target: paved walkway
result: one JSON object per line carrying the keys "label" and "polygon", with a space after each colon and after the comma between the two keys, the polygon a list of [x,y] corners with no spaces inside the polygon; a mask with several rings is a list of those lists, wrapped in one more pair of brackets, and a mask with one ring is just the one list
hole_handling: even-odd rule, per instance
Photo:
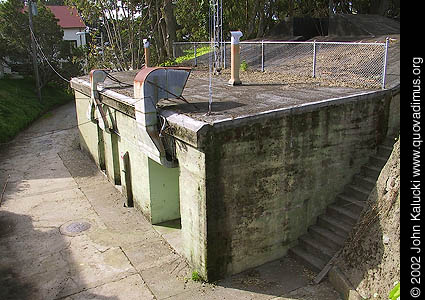
{"label": "paved walkway", "polygon": [[22,133],[11,143],[0,146],[0,194],[7,183],[0,209],[0,299],[126,299],[312,299],[340,299],[327,282],[318,285],[310,285],[311,275],[288,257],[212,284],[191,281],[191,269],[136,209],[124,207],[124,198],[97,168],[91,160],[79,150],[77,128],[74,104],[70,103],[47,114]]}

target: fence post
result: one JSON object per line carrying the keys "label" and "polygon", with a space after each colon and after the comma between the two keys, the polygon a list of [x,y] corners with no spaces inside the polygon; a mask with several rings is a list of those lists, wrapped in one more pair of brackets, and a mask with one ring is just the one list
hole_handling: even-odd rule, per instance
{"label": "fence post", "polygon": [[316,76],[316,40],[314,40],[313,43],[313,62],[312,77],[315,78]]}
{"label": "fence post", "polygon": [[173,58],[176,58],[176,48],[175,50],[176,47],[175,42],[173,42],[172,49],[173,54]]}
{"label": "fence post", "polygon": [[196,41],[194,44],[194,63],[196,67],[197,65],[197,50]]}
{"label": "fence post", "polygon": [[264,61],[265,63],[264,54],[264,42],[262,39],[261,46],[261,71],[264,72]]}
{"label": "fence post", "polygon": [[226,43],[225,41],[221,42],[223,43],[223,69],[226,69]]}
{"label": "fence post", "polygon": [[387,62],[388,49],[389,43],[389,37],[386,38],[385,47],[384,57],[383,66],[382,83],[382,89],[385,89],[386,82],[386,78]]}

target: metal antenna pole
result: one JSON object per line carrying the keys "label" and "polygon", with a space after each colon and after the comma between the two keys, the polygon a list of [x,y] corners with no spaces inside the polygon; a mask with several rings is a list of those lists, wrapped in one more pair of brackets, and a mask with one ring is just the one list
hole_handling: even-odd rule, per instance
{"label": "metal antenna pole", "polygon": [[220,45],[221,49],[220,53],[221,59],[221,67],[224,68],[225,68],[225,61],[224,63],[225,56],[224,52],[225,50],[225,46],[223,38],[223,11],[222,0],[220,0]]}
{"label": "metal antenna pole", "polygon": [[213,29],[212,22],[213,24],[212,15],[212,4],[210,1],[209,10],[209,23],[210,47],[208,56],[209,58],[209,102],[207,115],[210,115],[212,108],[212,74],[213,70],[212,53],[214,47],[213,40]]}
{"label": "metal antenna pole", "polygon": [[212,0],[211,2],[213,14],[212,13],[213,23],[212,21],[213,29],[213,36],[212,34],[214,45],[214,73],[219,74],[223,66],[222,43],[223,42],[222,37],[222,0]]}
{"label": "metal antenna pole", "polygon": [[212,106],[212,74],[220,74],[221,70],[223,67],[223,35],[222,26],[223,22],[222,11],[222,0],[210,0],[209,11],[210,48],[209,61],[209,103],[208,116],[211,112]]}

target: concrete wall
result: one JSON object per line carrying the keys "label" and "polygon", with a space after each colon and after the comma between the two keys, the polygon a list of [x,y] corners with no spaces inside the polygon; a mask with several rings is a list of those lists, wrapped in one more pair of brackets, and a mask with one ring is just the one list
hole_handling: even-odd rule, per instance
{"label": "concrete wall", "polygon": [[284,256],[288,250],[307,229],[343,189],[375,150],[377,145],[386,135],[390,104],[390,99],[387,92],[382,92],[375,95],[367,95],[339,101],[326,102],[255,117],[215,124],[209,133],[211,142],[205,149],[206,170],[207,238],[208,243],[207,252],[208,261],[207,268],[208,279],[216,279],[228,274],[233,274]]}
{"label": "concrete wall", "polygon": [[89,101],[89,97],[79,91],[75,91],[75,97],[77,117],[77,123],[82,125],[79,126],[80,146],[85,151],[90,154],[90,155],[99,167],[100,163],[98,148],[98,132],[97,125],[94,123],[89,121],[87,117],[87,112]]}
{"label": "concrete wall", "polygon": [[400,34],[400,22],[390,18],[379,15],[367,14],[343,14],[340,13],[336,14],[332,14],[329,19],[329,27],[328,34],[331,36],[383,36],[387,35]]}
{"label": "concrete wall", "polygon": [[[181,217],[182,235],[186,258],[193,268],[199,271],[201,275],[207,278],[206,269],[206,228],[205,155],[192,145],[194,138],[188,143],[176,140],[176,153],[179,164],[179,168],[166,168],[153,161],[141,152],[137,144],[137,127],[135,119],[131,115],[135,108],[127,107],[119,102],[114,103],[109,99],[102,99],[113,106],[104,105],[104,109],[108,116],[108,120],[116,126],[119,136],[103,131],[98,135],[98,125],[87,120],[87,112],[89,101],[89,96],[76,90],[75,95],[80,137],[80,147],[91,156],[98,166],[104,169],[110,181],[123,186],[123,191],[127,190],[126,184],[123,157],[128,152],[131,168],[130,172],[134,205],[154,224]],[[104,144],[104,167],[100,166],[102,162],[99,152]],[[118,163],[118,167],[113,165]]]}
{"label": "concrete wall", "polygon": [[198,271],[201,276],[207,279],[207,233],[206,200],[206,185],[205,154],[192,146],[178,140],[177,145],[177,156],[179,161],[180,169],[179,183],[180,185],[180,200],[181,218],[182,234],[185,256],[191,266]]}
{"label": "concrete wall", "polygon": [[[127,190],[126,172],[130,173],[131,188],[134,205],[154,224],[180,218],[179,193],[179,168],[166,168],[153,161],[140,151],[136,137],[137,127],[135,119],[121,111],[104,104],[104,108],[109,122],[115,124],[118,134],[101,130],[97,123],[88,120],[87,113],[90,97],[77,91],[75,95],[76,101],[77,117],[79,128],[81,148],[89,154],[100,168],[104,170],[110,181],[117,185],[121,185]],[[131,166],[130,170],[124,170],[124,163],[123,158],[127,152]]]}
{"label": "concrete wall", "polygon": [[248,117],[218,122],[211,125],[195,121],[184,116],[164,112],[176,139],[176,154],[179,164],[179,168],[166,168],[149,159],[138,147],[136,136],[138,131],[134,117],[134,106],[101,95],[109,120],[116,125],[119,136],[100,130],[97,124],[86,120],[89,99],[86,84],[84,93],[76,91],[76,101],[81,145],[105,171],[112,182],[126,186],[122,157],[127,153],[130,159],[132,190],[135,204],[153,224],[181,217],[183,246],[187,260],[205,279],[212,280],[224,277],[284,256],[288,250],[326,208],[366,161],[389,131],[396,131],[399,126],[399,95],[392,96],[392,91],[384,91],[319,102]]}

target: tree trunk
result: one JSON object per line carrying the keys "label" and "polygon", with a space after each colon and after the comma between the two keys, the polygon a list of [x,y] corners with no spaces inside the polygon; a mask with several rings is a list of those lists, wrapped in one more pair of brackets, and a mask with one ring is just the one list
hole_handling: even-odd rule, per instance
{"label": "tree trunk", "polygon": [[293,0],[289,0],[289,4],[288,11],[289,18],[290,34],[292,36],[294,36],[293,22],[294,16],[294,2]]}
{"label": "tree trunk", "polygon": [[166,30],[165,43],[166,47],[167,55],[170,59],[173,55],[173,44],[176,40],[176,19],[174,13],[174,8],[172,2],[172,0],[164,0],[163,15],[163,16],[165,20]]}
{"label": "tree trunk", "polygon": [[159,62],[163,62],[164,60],[164,47],[162,35],[162,30],[160,24],[160,12],[157,0],[154,0],[150,2],[150,3],[148,11],[149,11],[149,17],[151,21],[151,30],[155,42],[153,43],[155,47],[157,55]]}
{"label": "tree trunk", "polygon": [[260,16],[259,21],[257,34],[257,38],[259,38],[263,36],[264,34],[265,24],[265,18],[264,5],[263,5],[260,10],[259,13]]}
{"label": "tree trunk", "polygon": [[256,22],[255,21],[256,17],[257,17],[259,5],[260,1],[254,1],[254,5],[255,5],[251,10],[250,18],[247,20],[246,20],[248,25],[249,23],[248,30],[248,31],[246,35],[247,37],[251,37],[253,35]]}
{"label": "tree trunk", "polygon": [[167,32],[166,23],[164,19],[165,18],[161,18],[159,22],[159,32],[160,38],[162,42],[161,53],[161,57],[163,57],[161,60],[161,62],[166,60],[167,56]]}

